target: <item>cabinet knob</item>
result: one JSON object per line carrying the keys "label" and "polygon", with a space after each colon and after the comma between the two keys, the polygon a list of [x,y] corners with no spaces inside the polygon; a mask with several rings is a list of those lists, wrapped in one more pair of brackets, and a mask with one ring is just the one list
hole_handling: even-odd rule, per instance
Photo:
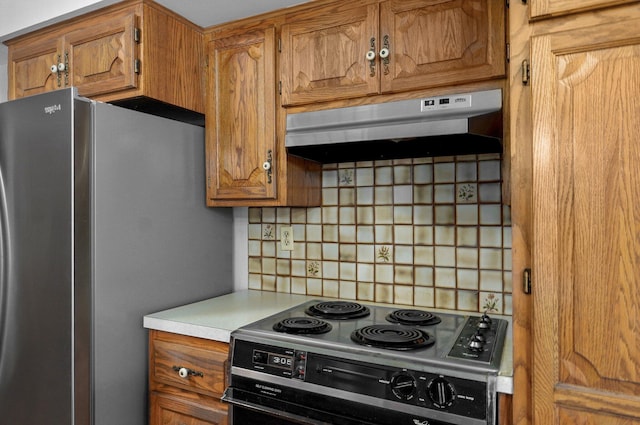
{"label": "cabinet knob", "polygon": [[65,71],[66,67],[65,63],[61,62],[59,64],[58,62],[57,69],[60,73],[61,72]]}
{"label": "cabinet knob", "polygon": [[265,161],[262,166],[265,171],[267,171],[271,169],[271,163],[269,161]]}
{"label": "cabinet knob", "polygon": [[54,64],[50,66],[51,73],[58,73],[58,66],[56,64]]}
{"label": "cabinet knob", "polygon": [[366,53],[366,59],[370,61],[371,61],[375,59],[376,55],[375,51],[371,50]]}
{"label": "cabinet knob", "polygon": [[389,57],[390,52],[388,48],[385,48],[381,49],[379,54],[382,59],[385,59]]}
{"label": "cabinet knob", "polygon": [[173,366],[172,370],[176,371],[181,378],[187,378],[190,376],[198,376],[202,377],[204,376],[203,372],[201,372],[195,371],[185,367],[177,366]]}

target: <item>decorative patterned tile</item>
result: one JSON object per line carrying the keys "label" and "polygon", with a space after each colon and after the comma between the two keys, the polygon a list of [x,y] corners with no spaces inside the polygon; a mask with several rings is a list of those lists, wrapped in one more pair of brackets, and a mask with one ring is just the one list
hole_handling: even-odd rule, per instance
{"label": "decorative patterned tile", "polygon": [[355,180],[354,176],[355,174],[353,169],[349,168],[350,169],[342,169],[338,170],[338,182],[339,186],[352,186],[355,184]]}
{"label": "decorative patterned tile", "polygon": [[477,185],[474,183],[465,183],[456,185],[456,203],[474,203],[478,201],[477,192]]}

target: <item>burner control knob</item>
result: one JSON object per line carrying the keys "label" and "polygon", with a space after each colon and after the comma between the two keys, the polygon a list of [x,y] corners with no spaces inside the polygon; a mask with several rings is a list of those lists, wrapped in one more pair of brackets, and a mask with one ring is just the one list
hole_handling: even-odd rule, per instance
{"label": "burner control knob", "polygon": [[398,399],[405,400],[410,400],[415,396],[416,392],[416,381],[413,376],[406,372],[399,372],[392,377],[391,382],[391,389],[393,393]]}
{"label": "burner control knob", "polygon": [[435,407],[444,409],[450,406],[455,402],[456,394],[454,386],[442,377],[438,377],[429,382],[427,386],[427,394]]}
{"label": "burner control knob", "polygon": [[491,319],[486,313],[484,314],[483,314],[478,322],[477,327],[480,329],[486,329],[490,328],[491,324]]}
{"label": "burner control knob", "polygon": [[486,340],[485,336],[481,333],[480,332],[476,332],[470,339],[469,348],[472,350],[477,351],[481,351],[485,344]]}

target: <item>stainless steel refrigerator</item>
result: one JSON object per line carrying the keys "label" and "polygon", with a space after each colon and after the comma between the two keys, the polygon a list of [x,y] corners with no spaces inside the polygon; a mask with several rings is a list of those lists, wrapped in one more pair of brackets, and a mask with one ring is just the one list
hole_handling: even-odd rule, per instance
{"label": "stainless steel refrigerator", "polygon": [[76,97],[76,89],[66,89],[0,104],[0,425],[139,425],[147,423],[147,335],[142,325],[143,315],[232,291],[232,215],[230,209],[210,209],[205,206],[204,128]]}

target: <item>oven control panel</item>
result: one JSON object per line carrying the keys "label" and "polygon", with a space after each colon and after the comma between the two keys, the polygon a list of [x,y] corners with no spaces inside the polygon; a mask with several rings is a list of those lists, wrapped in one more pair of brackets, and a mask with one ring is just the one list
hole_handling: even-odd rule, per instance
{"label": "oven control panel", "polygon": [[[488,393],[486,382],[460,378],[434,373],[391,367],[380,364],[349,360],[337,357],[240,340],[235,339],[232,366],[276,376],[286,377],[304,382],[303,387],[307,384],[312,384],[326,388],[329,394],[334,394],[334,389],[367,397],[373,400],[387,400],[426,409],[483,420],[487,419]],[[269,378],[265,376],[263,380],[269,383]],[[232,384],[234,380],[232,372]]]}
{"label": "oven control panel", "polygon": [[465,323],[448,355],[448,357],[489,364],[498,362],[502,353],[502,346],[507,325],[506,320],[494,318],[485,314],[479,317],[469,317]]}
{"label": "oven control panel", "polygon": [[307,352],[278,347],[251,344],[247,344],[239,340],[233,349],[241,351],[240,356],[235,356],[234,366],[236,366],[259,371],[273,375],[300,379],[304,380],[306,370]]}

